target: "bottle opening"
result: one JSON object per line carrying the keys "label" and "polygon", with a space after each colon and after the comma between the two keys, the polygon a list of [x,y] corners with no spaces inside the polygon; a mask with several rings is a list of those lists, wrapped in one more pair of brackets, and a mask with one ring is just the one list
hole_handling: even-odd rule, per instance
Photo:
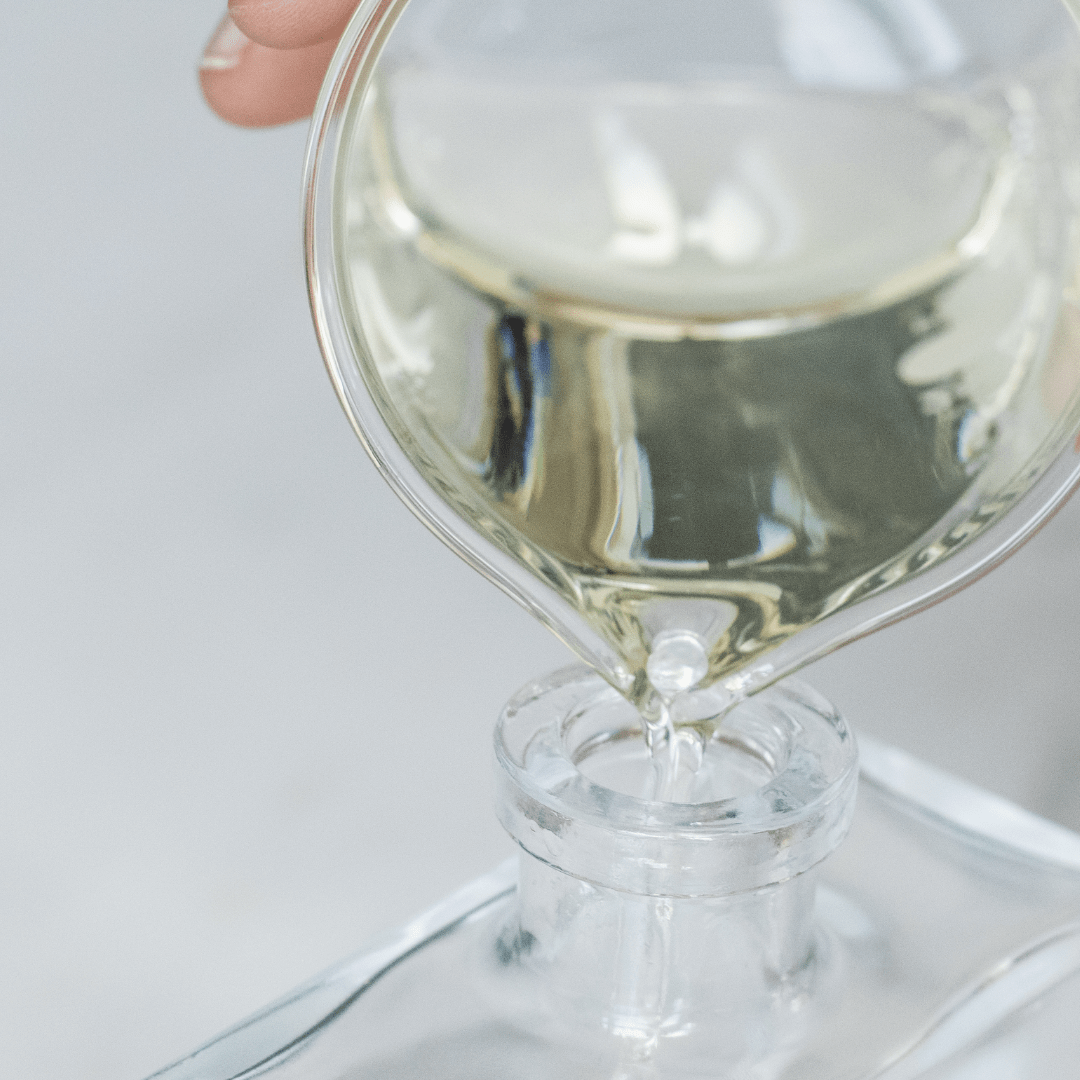
{"label": "bottle opening", "polygon": [[[675,778],[676,802],[687,804],[710,803],[744,796],[760,790],[787,768],[796,731],[789,719],[775,710],[749,703],[720,719],[675,725],[669,756],[680,774]],[[562,748],[566,757],[587,779],[599,787],[640,799],[655,799],[657,761],[635,709],[624,700],[592,700],[568,717],[562,728]]]}
{"label": "bottle opening", "polygon": [[831,852],[847,832],[853,810],[857,776],[857,751],[851,731],[827,701],[793,680],[761,692],[717,718],[684,723],[673,729],[680,761],[687,764],[674,799],[656,799],[655,758],[634,707],[591,670],[575,666],[529,686],[507,705],[496,728],[497,809],[504,827],[525,850],[562,871],[598,885],[656,896],[720,896],[786,881],[812,867]]}

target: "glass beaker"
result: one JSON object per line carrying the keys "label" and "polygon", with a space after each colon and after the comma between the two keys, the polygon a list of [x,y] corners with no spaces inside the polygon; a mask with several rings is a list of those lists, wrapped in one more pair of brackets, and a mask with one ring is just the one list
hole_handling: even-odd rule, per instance
{"label": "glass beaker", "polygon": [[309,151],[307,253],[315,322],[335,387],[366,447],[402,498],[443,540],[541,619],[645,712],[655,709],[656,683],[647,666],[671,647],[691,684],[677,689],[685,715],[705,716],[846,642],[940,599],[991,568],[1031,534],[1076,483],[1080,319],[1075,292],[1080,157],[1077,30],[1059,0],[974,7],[959,0],[687,0],[660,14],[652,3],[495,0],[401,0],[362,6],[329,79]]}

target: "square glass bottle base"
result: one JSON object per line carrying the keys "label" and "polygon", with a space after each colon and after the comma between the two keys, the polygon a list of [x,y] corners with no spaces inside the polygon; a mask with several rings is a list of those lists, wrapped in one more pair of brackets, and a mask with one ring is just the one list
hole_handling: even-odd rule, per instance
{"label": "square glass bottle base", "polygon": [[[737,793],[721,799],[706,785],[693,803],[656,803],[633,795],[636,746],[632,711],[595,676],[575,668],[528,687],[507,706],[497,732],[500,818],[524,850],[519,858],[476,881],[371,950],[333,969],[158,1075],[159,1080],[377,1080],[1047,1080],[1080,1075],[1080,837],[884,746],[861,740],[856,808],[854,740],[829,705],[797,683],[766,691],[738,708],[713,730],[694,729],[705,740],[704,775]],[[593,781],[596,776],[619,777],[612,788]]]}

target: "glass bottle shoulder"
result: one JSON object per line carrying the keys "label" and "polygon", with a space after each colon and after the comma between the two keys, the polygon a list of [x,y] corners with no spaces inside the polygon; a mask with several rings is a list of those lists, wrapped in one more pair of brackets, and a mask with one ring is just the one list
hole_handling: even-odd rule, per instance
{"label": "glass bottle shoulder", "polygon": [[[1080,1013],[1080,837],[895,750],[863,739],[859,806],[847,841],[817,872],[813,955],[807,966],[777,981],[773,1008],[806,1021],[787,1025],[780,1043],[759,1049],[758,1059],[729,1062],[723,1073],[703,1072],[691,1053],[648,1061],[625,1075],[701,1078],[716,1075],[834,1079],[839,1076],[942,1080],[1003,1075],[1019,1080],[1071,1075],[1080,1042],[1073,1018]],[[610,1078],[618,1031],[583,1033],[544,1004],[545,967],[534,962],[544,943],[521,931],[517,860],[511,860],[353,959],[344,962],[158,1075],[158,1080],[224,1080],[255,1075],[284,1080],[329,1080],[333,1077],[427,1080]],[[696,1037],[693,1029],[671,1044],[686,1047]]]}

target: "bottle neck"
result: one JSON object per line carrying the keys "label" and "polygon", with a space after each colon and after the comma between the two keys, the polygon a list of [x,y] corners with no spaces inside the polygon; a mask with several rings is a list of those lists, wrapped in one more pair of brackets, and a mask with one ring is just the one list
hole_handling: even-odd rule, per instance
{"label": "bottle neck", "polygon": [[758,1060],[798,1025],[801,1005],[811,990],[815,978],[814,870],[752,892],[716,897],[663,897],[623,892],[577,879],[525,853],[520,858],[519,904],[512,931],[519,945],[520,962],[541,989],[541,1010],[582,1032],[617,1034],[631,1057],[658,1041],[684,1040],[687,1050],[715,1061],[718,1053],[733,1060]]}
{"label": "bottle neck", "polygon": [[714,723],[693,726],[705,746],[698,802],[678,804],[649,801],[632,795],[650,761],[632,708],[594,676],[572,668],[526,690],[508,705],[496,732],[499,819],[522,848],[519,905],[498,949],[507,966],[530,973],[531,1010],[587,1039],[619,1045],[618,1063],[648,1058],[662,1042],[670,1053],[705,1061],[757,1061],[783,1043],[800,1018],[817,969],[814,918],[815,868],[843,838],[850,822],[856,785],[856,745],[842,720],[814,693],[792,685],[763,692]]}

